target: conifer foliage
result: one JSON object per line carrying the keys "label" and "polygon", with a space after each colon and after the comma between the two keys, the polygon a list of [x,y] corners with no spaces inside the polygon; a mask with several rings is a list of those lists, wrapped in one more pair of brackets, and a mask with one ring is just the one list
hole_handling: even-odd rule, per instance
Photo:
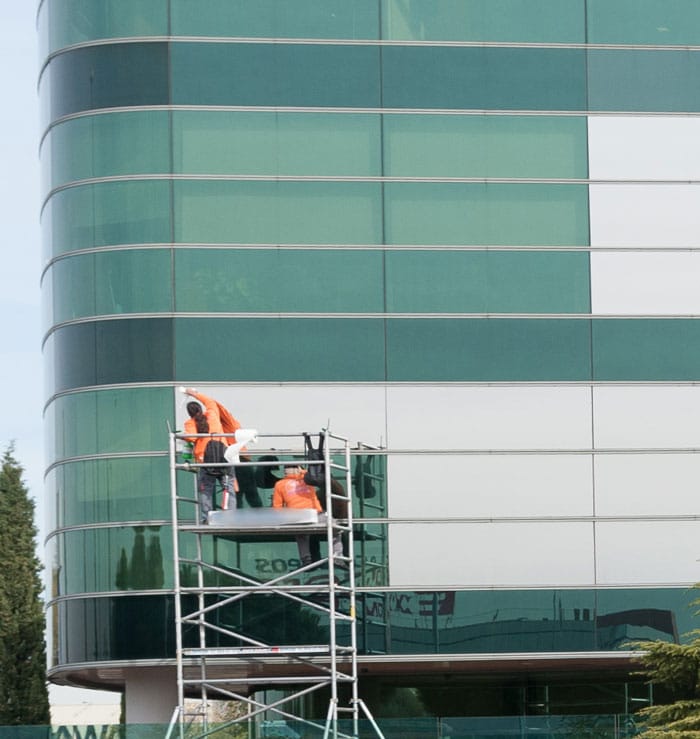
{"label": "conifer foliage", "polygon": [[40,577],[41,565],[35,549],[37,530],[34,523],[34,504],[22,480],[23,469],[13,456],[13,449],[11,445],[3,454],[0,475],[0,725],[50,725],[49,703],[46,676],[45,620],[41,594],[42,586]]}
{"label": "conifer foliage", "polygon": [[[700,630],[694,630],[688,635],[694,637],[689,643],[681,644],[659,641],[636,642],[633,646],[644,651],[641,661],[649,681],[666,689],[671,701],[642,709],[639,714],[644,722],[643,736],[647,739],[700,739]],[[700,606],[700,600],[694,600],[692,606]]]}

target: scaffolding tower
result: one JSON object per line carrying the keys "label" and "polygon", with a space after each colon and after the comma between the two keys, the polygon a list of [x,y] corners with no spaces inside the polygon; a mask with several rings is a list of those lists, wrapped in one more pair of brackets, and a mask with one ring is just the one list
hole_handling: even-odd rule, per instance
{"label": "scaffolding tower", "polygon": [[[180,431],[169,433],[169,452],[173,543],[175,636],[178,701],[166,737],[179,733],[180,739],[208,736],[236,724],[248,722],[249,736],[262,736],[258,728],[271,716],[300,723],[324,736],[358,737],[360,718],[366,719],[380,739],[384,739],[381,731],[358,692],[355,573],[354,558],[351,453],[349,440],[321,430],[323,459],[309,460],[297,448],[256,450],[256,462],[246,455],[235,467],[277,467],[322,465],[325,478],[325,514],[307,510],[258,508],[234,509],[209,514],[209,524],[202,525],[197,497],[178,494],[178,471],[217,466],[183,458],[179,451],[186,439]],[[246,623],[230,623],[222,613],[236,604],[241,614],[244,599],[272,595],[310,610],[327,621],[327,639],[313,643],[278,644],[270,635],[246,633]],[[289,541],[300,535],[315,535],[326,543],[326,556],[266,580],[216,560],[217,541],[243,542]],[[212,726],[208,718],[210,700],[237,700],[247,706],[247,714]],[[325,723],[298,715],[303,697],[324,689],[330,694]],[[293,434],[260,434],[260,438],[268,438],[303,441],[305,433]],[[342,556],[332,545],[344,538]],[[268,700],[268,690],[285,692]],[[334,510],[343,510],[343,518],[333,515]],[[342,490],[331,482],[341,478]],[[307,576],[320,572],[328,577]]]}

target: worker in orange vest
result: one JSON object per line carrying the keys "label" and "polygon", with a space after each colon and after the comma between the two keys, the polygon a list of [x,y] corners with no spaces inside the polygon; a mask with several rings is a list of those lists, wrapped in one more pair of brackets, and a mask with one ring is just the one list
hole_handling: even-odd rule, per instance
{"label": "worker in orange vest", "polygon": [[[210,434],[210,437],[201,436],[185,437],[194,444],[193,450],[195,462],[202,464],[207,461],[214,462],[225,462],[224,453],[226,448],[235,438],[225,436],[221,418],[220,406],[217,401],[191,388],[186,388],[182,391],[196,399],[187,403],[187,411],[190,417],[184,421],[184,429],[187,434]],[[197,486],[201,523],[208,523],[208,512],[214,509],[215,492],[219,482],[222,489],[222,508],[226,509],[235,498],[236,483],[234,468],[230,466],[224,467],[199,467],[197,471]]]}
{"label": "worker in orange vest", "polygon": [[[272,508],[313,509],[320,513],[323,511],[316,493],[316,488],[305,483],[304,478],[305,470],[298,466],[287,466],[285,472],[285,476],[276,483],[273,489]],[[302,565],[311,564],[313,560],[310,548],[310,536],[306,534],[300,534],[296,538],[299,555]]]}

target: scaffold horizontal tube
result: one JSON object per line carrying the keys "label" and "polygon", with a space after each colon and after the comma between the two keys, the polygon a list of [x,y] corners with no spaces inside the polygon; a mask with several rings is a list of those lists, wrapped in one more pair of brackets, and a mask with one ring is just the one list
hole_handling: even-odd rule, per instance
{"label": "scaffold horizontal tube", "polygon": [[225,656],[258,656],[296,654],[328,654],[331,648],[327,645],[296,645],[256,647],[223,647],[201,648],[190,648],[183,650],[183,656],[204,656],[208,657]]}

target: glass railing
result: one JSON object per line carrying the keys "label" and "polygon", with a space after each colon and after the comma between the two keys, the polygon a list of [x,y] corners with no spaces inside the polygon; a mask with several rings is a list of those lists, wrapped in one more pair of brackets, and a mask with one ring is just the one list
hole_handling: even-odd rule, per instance
{"label": "glass railing", "polygon": [[[638,735],[641,729],[632,714],[591,714],[587,715],[550,715],[528,716],[383,718],[375,718],[376,725],[385,739],[497,739],[509,737],[520,737],[530,739],[548,739],[552,737],[586,737],[592,739],[622,739]],[[325,719],[289,721],[277,720],[234,724],[192,724],[180,731],[180,726],[171,727],[171,737],[191,739],[205,735],[218,739],[311,739],[324,736]],[[164,739],[170,728],[163,724],[93,725],[33,726],[0,726],[0,738],[5,739]],[[337,728],[338,736],[367,739],[379,737],[370,720],[358,720],[356,733],[351,720],[339,720]]]}

